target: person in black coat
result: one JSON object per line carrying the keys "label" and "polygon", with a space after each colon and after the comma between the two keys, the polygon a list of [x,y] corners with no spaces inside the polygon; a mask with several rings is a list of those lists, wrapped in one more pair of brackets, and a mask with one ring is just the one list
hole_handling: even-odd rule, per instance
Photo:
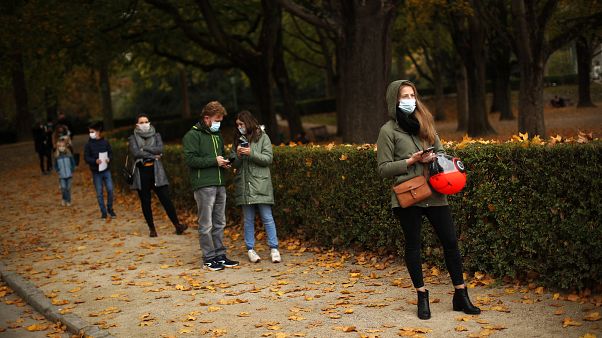
{"label": "person in black coat", "polygon": [[[50,173],[52,169],[52,161],[51,156],[52,146],[51,131],[49,134],[47,125],[42,122],[43,121],[39,121],[32,130],[34,142],[34,146],[39,158],[40,168],[43,175],[46,175]],[[46,165],[44,165],[44,161],[46,161]]]}

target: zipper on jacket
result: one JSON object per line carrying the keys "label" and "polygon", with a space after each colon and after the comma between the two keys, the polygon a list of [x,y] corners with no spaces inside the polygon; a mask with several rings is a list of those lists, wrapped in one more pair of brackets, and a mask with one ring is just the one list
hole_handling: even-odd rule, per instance
{"label": "zipper on jacket", "polygon": [[[218,138],[216,141],[217,136],[213,135],[211,135],[214,148],[214,152],[217,159],[218,154],[217,153],[217,147],[219,142]],[[218,176],[219,184],[221,184],[222,183],[221,178],[221,173],[220,168],[218,163]]]}

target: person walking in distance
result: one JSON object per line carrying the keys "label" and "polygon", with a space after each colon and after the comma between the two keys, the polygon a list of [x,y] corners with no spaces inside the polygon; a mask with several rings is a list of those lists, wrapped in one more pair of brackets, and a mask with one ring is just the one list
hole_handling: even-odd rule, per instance
{"label": "person walking in distance", "polygon": [[230,162],[225,159],[224,143],[220,130],[221,121],[227,113],[224,107],[217,101],[211,101],[202,110],[199,122],[186,133],[183,139],[183,145],[184,159],[190,171],[190,182],[194,193],[194,197],[197,204],[199,229],[199,240],[204,262],[204,268],[214,271],[236,266],[239,262],[227,259],[224,240],[226,196],[225,179],[226,169],[230,168]]}
{"label": "person walking in distance", "polygon": [[[117,216],[113,209],[113,185],[110,167],[110,162],[112,158],[112,149],[108,141],[103,138],[103,127],[102,122],[96,122],[89,127],[89,139],[84,148],[84,160],[89,166],[92,173],[94,187],[96,191],[97,199],[101,213],[101,218],[106,220],[108,214],[113,218]],[[103,185],[107,192],[107,201],[105,206],[103,190]]]}
{"label": "person walking in distance", "polygon": [[71,206],[71,190],[72,178],[75,167],[75,161],[72,154],[65,141],[61,140],[57,142],[57,149],[54,156],[55,158],[55,169],[58,174],[62,198],[61,203],[62,206]]}

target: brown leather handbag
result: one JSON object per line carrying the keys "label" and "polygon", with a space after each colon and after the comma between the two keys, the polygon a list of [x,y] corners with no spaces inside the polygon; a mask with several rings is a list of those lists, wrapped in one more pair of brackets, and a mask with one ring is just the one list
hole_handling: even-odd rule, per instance
{"label": "brown leather handbag", "polygon": [[404,208],[411,206],[419,202],[424,200],[432,195],[432,191],[427,182],[425,174],[424,174],[401,183],[398,185],[393,187],[393,191],[395,192],[397,199],[401,207]]}

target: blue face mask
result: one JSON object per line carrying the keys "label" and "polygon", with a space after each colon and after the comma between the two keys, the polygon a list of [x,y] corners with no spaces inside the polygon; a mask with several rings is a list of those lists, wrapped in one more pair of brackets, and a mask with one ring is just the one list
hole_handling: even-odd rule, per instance
{"label": "blue face mask", "polygon": [[415,111],[416,105],[416,100],[414,99],[401,99],[399,102],[398,106],[406,115],[410,115],[411,114]]}
{"label": "blue face mask", "polygon": [[217,132],[219,130],[221,123],[222,122],[217,121],[213,121],[211,126],[210,129],[211,132]]}

